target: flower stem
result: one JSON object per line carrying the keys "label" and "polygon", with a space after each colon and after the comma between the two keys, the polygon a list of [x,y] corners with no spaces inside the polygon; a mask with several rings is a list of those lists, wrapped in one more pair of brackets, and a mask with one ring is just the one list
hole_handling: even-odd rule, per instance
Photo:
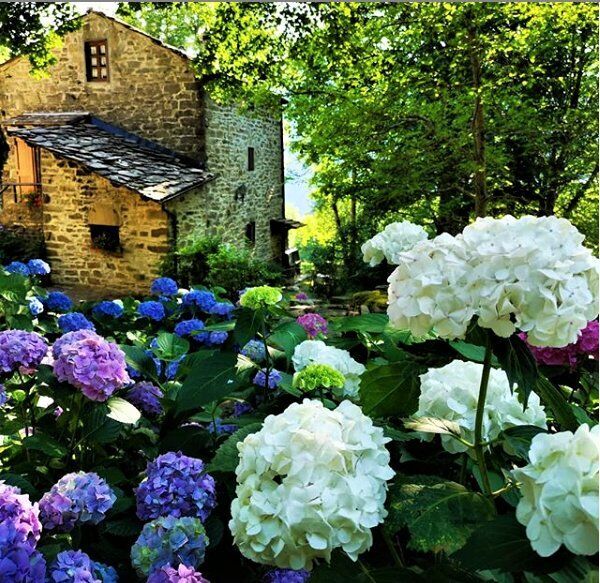
{"label": "flower stem", "polygon": [[493,497],[492,490],[485,462],[485,445],[482,439],[482,434],[485,405],[491,368],[492,352],[491,344],[488,337],[486,341],[484,361],[477,406],[474,433],[474,449],[482,480],[484,493],[489,498]]}
{"label": "flower stem", "polygon": [[399,554],[397,550],[393,540],[388,532],[383,528],[381,529],[383,538],[391,554],[394,561],[398,567],[403,568],[404,566],[402,559]]}

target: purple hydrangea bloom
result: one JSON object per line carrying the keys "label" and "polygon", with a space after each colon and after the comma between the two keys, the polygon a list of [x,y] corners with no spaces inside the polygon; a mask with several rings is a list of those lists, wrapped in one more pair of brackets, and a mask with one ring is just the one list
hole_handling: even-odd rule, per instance
{"label": "purple hydrangea bloom", "polygon": [[65,294],[61,292],[57,291],[49,292],[47,297],[43,299],[43,301],[49,311],[58,312],[68,312],[72,308],[73,304],[72,300]]}
{"label": "purple hydrangea bloom", "polygon": [[49,568],[48,579],[48,583],[97,583],[99,582],[104,583],[104,579],[99,579],[96,575],[96,563],[84,552],[77,550],[67,550],[58,554]]}
{"label": "purple hydrangea bloom", "polygon": [[154,416],[161,415],[163,408],[160,400],[163,396],[161,389],[150,382],[141,381],[135,384],[127,391],[127,399],[134,405],[147,415]]}
{"label": "purple hydrangea bloom", "polygon": [[250,412],[254,409],[252,405],[246,402],[235,402],[233,409],[233,417],[239,417],[245,414]]}
{"label": "purple hydrangea bloom", "polygon": [[58,319],[58,325],[62,332],[71,332],[79,330],[95,330],[94,324],[90,321],[80,312],[72,312],[60,316]]}
{"label": "purple hydrangea bloom", "polygon": [[310,573],[303,569],[299,570],[287,569],[274,569],[267,573],[264,578],[264,583],[306,583],[310,577]]}
{"label": "purple hydrangea bloom", "polygon": [[63,348],[75,342],[91,338],[99,340],[103,338],[93,331],[84,329],[64,334],[55,341],[52,347],[52,354],[54,359],[59,358]]}
{"label": "purple hydrangea bloom", "polygon": [[137,311],[140,316],[148,318],[155,321],[160,321],[164,319],[166,315],[166,312],[164,306],[161,302],[155,301],[146,301],[139,304]]}
{"label": "purple hydrangea bloom", "polygon": [[18,274],[26,277],[29,276],[29,270],[26,264],[22,262],[18,261],[14,261],[3,268],[6,272],[14,274]]}
{"label": "purple hydrangea bloom", "polygon": [[192,290],[183,297],[183,305],[189,307],[195,307],[205,312],[209,313],[211,309],[217,302],[213,293],[209,291],[201,290]]}
{"label": "purple hydrangea bloom", "polygon": [[105,317],[120,318],[124,311],[123,306],[116,302],[107,300],[99,303],[93,308],[92,313],[98,317],[107,316]]}
{"label": "purple hydrangea bloom", "polygon": [[64,409],[60,406],[58,406],[54,409],[53,414],[56,419],[57,419],[64,413]]}
{"label": "purple hydrangea bloom", "polygon": [[204,560],[205,551],[208,540],[201,519],[188,517],[176,518],[173,515],[156,519],[146,524],[131,550],[132,564],[142,576],[147,576],[167,565],[175,565],[184,564],[196,569]]}
{"label": "purple hydrangea bloom", "polygon": [[151,294],[159,296],[172,296],[178,294],[178,285],[176,281],[170,278],[166,277],[162,277],[154,280],[151,285]]}
{"label": "purple hydrangea bloom", "polygon": [[0,582],[5,583],[43,583],[46,579],[46,564],[42,554],[26,545],[14,545],[0,551]]}
{"label": "purple hydrangea bloom", "polygon": [[205,339],[205,344],[209,347],[214,346],[221,345],[226,342],[228,337],[228,333],[224,331],[211,331]]}
{"label": "purple hydrangea bloom", "polygon": [[48,263],[40,259],[33,259],[27,262],[28,273],[31,275],[40,275],[38,276],[48,275],[51,271],[50,267]]}
{"label": "purple hydrangea bloom", "polygon": [[117,345],[99,337],[84,339],[61,346],[58,356],[54,363],[54,372],[59,381],[68,383],[80,389],[85,396],[94,401],[106,401],[113,393],[131,382],[126,369],[125,355]]}
{"label": "purple hydrangea bloom", "polygon": [[147,477],[135,491],[137,504],[137,516],[144,521],[164,516],[182,517],[186,516],[197,517],[204,521],[216,505],[215,485],[214,478],[205,472],[204,463],[199,459],[186,456],[181,453],[169,452],[158,457],[153,461],[148,463],[146,473]]}
{"label": "purple hydrangea bloom", "polygon": [[34,316],[41,314],[44,310],[44,306],[42,302],[36,297],[30,299],[28,304],[29,312]]}
{"label": "purple hydrangea bloom", "polygon": [[0,557],[2,557],[9,548],[16,546],[22,546],[34,549],[40,537],[42,528],[39,518],[39,509],[36,503],[32,504],[28,495],[22,494],[19,488],[0,482]]}
{"label": "purple hydrangea bloom", "polygon": [[295,299],[298,301],[305,301],[309,299],[308,295],[307,294],[303,292],[300,292],[295,295]]}
{"label": "purple hydrangea bloom", "polygon": [[269,372],[268,382],[267,380],[266,369],[260,369],[256,374],[253,380],[254,384],[260,387],[264,387],[268,386],[269,389],[274,389],[278,386],[281,381],[282,377],[280,372],[275,369],[271,369]]}
{"label": "purple hydrangea bloom", "polygon": [[320,315],[315,313],[307,313],[297,318],[297,322],[306,332],[309,338],[315,338],[320,334],[327,335],[328,327],[327,320]]}
{"label": "purple hydrangea bloom", "polygon": [[182,337],[188,336],[197,341],[202,341],[209,335],[206,333],[202,333],[198,334],[199,331],[204,329],[205,325],[203,321],[198,319],[190,319],[188,320],[184,320],[180,322],[175,326],[174,331],[175,334]]}
{"label": "purple hydrangea bloom", "polygon": [[42,336],[34,332],[29,332],[21,330],[5,330],[0,333],[0,371],[8,373],[13,372],[19,368],[24,367],[29,369],[37,367],[45,356],[48,350],[48,346]]}
{"label": "purple hydrangea bloom", "polygon": [[266,351],[264,343],[261,340],[253,339],[246,343],[240,352],[243,355],[257,363],[262,362],[266,357]]}
{"label": "purple hydrangea bloom", "polygon": [[39,503],[41,521],[45,529],[69,532],[77,524],[91,523],[96,525],[105,518],[106,512],[115,504],[116,496],[105,480],[101,478],[95,473],[78,472],[66,474],[53,486],[49,492],[45,493]]}
{"label": "purple hydrangea bloom", "polygon": [[208,580],[203,577],[201,573],[192,568],[185,565],[179,565],[177,569],[174,568],[169,565],[167,565],[151,574],[146,583],[209,583]]}
{"label": "purple hydrangea bloom", "polygon": [[230,316],[235,307],[232,303],[228,302],[217,302],[210,308],[209,312],[210,314],[228,317]]}
{"label": "purple hydrangea bloom", "polygon": [[220,418],[216,418],[209,423],[207,427],[208,431],[217,435],[221,435],[234,433],[238,428],[235,424],[224,424]]}

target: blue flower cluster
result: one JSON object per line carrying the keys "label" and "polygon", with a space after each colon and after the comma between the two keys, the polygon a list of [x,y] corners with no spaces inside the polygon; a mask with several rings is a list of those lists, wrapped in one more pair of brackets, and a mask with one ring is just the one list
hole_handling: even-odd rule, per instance
{"label": "blue flower cluster", "polygon": [[224,424],[220,418],[216,418],[207,425],[207,430],[211,433],[218,435],[230,434],[235,432],[239,428],[233,424]]}
{"label": "blue flower cluster", "polygon": [[281,373],[275,369],[271,369],[269,372],[268,379],[267,381],[267,374],[266,369],[260,369],[256,374],[253,380],[253,383],[258,386],[263,388],[268,386],[269,389],[274,389],[278,386],[282,379]]}
{"label": "blue flower cluster", "polygon": [[73,307],[73,303],[69,296],[61,292],[57,291],[49,292],[46,298],[42,298],[42,301],[48,310],[54,312],[68,312]]}
{"label": "blue flower cluster", "polygon": [[151,294],[158,296],[175,296],[178,292],[178,286],[176,281],[170,278],[166,277],[162,277],[154,280],[151,285]]}
{"label": "blue flower cluster", "polygon": [[37,368],[47,353],[48,347],[44,338],[35,332],[29,332],[22,330],[5,330],[0,332],[0,371],[8,373],[16,371],[21,367],[28,369],[33,369]]}
{"label": "blue flower cluster", "polygon": [[220,345],[224,344],[228,337],[228,333],[224,331],[210,331],[208,336],[205,340],[205,345],[209,347]]}
{"label": "blue flower cluster", "polygon": [[47,262],[40,259],[32,259],[26,264],[19,261],[14,261],[3,268],[9,273],[18,274],[26,277],[31,276],[39,275],[41,276],[50,274],[51,269]]}
{"label": "blue flower cluster", "polygon": [[127,399],[144,413],[150,416],[157,416],[162,413],[163,409],[160,399],[164,396],[161,389],[150,382],[141,381],[135,384],[127,391]]}
{"label": "blue flower cluster", "polygon": [[265,346],[263,341],[256,339],[252,339],[246,343],[240,352],[243,355],[257,363],[261,363],[266,357],[266,351]]}
{"label": "blue flower cluster", "polygon": [[183,307],[196,308],[207,313],[210,313],[210,311],[217,302],[216,298],[212,292],[204,290],[192,290],[183,297]]}
{"label": "blue flower cluster", "polygon": [[90,321],[80,312],[72,312],[61,315],[58,319],[58,326],[62,332],[71,332],[81,330],[95,330],[94,324]]}
{"label": "blue flower cluster", "polygon": [[8,396],[6,392],[4,384],[0,384],[0,406],[4,405],[8,400]]}
{"label": "blue flower cluster", "polygon": [[110,317],[118,319],[123,315],[124,309],[122,305],[114,301],[102,301],[95,305],[92,312],[96,317]]}
{"label": "blue flower cluster", "polygon": [[45,493],[39,503],[41,521],[45,529],[66,532],[72,530],[75,525],[87,523],[97,524],[102,521],[116,500],[115,494],[104,480],[94,473],[77,472],[64,475],[49,491]]}
{"label": "blue flower cluster", "polygon": [[254,407],[250,403],[244,402],[235,402],[233,409],[233,417],[239,417],[254,410]]}
{"label": "blue flower cluster", "polygon": [[194,340],[201,342],[209,335],[206,333],[198,333],[206,327],[203,321],[199,319],[190,319],[188,320],[182,320],[175,326],[174,331],[175,334],[182,337],[189,336]]}
{"label": "blue flower cluster", "polygon": [[227,319],[231,318],[231,315],[235,307],[232,303],[228,302],[217,302],[210,308],[209,313],[215,315],[226,317]]}
{"label": "blue flower cluster", "polygon": [[303,569],[299,570],[287,569],[274,569],[267,573],[264,578],[264,583],[306,583],[310,577],[310,573]]}
{"label": "blue flower cluster", "polygon": [[44,312],[44,306],[40,299],[36,297],[29,299],[28,307],[30,314],[34,316],[38,316],[40,314]]}
{"label": "blue flower cluster", "polygon": [[201,519],[188,517],[178,518],[168,516],[156,519],[144,525],[141,533],[132,548],[131,553],[132,564],[141,575],[147,577],[156,571],[168,565],[178,565],[182,564],[195,569],[204,561],[205,551],[208,541]]}
{"label": "blue flower cluster", "polygon": [[58,554],[49,568],[48,577],[48,583],[113,583],[117,583],[118,579],[115,569],[106,565],[94,561],[84,552],[77,550],[67,550]]}
{"label": "blue flower cluster", "polygon": [[138,517],[143,520],[148,520],[164,516],[182,517],[186,516],[197,517],[204,521],[216,505],[215,483],[213,478],[205,470],[204,463],[199,459],[186,456],[181,453],[169,452],[158,457],[148,464],[146,472],[147,477],[135,491]]}
{"label": "blue flower cluster", "polygon": [[147,301],[140,303],[137,310],[139,315],[142,317],[146,317],[152,320],[156,321],[160,321],[164,319],[166,315],[165,307],[161,302],[155,301]]}

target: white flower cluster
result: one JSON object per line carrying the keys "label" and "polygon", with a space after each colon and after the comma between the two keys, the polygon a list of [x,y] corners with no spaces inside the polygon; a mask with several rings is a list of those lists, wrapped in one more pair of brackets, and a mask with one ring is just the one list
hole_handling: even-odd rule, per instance
{"label": "white flower cluster", "polygon": [[532,548],[542,557],[551,556],[563,544],[572,552],[579,555],[595,555],[599,549],[599,493],[598,489],[599,467],[600,426],[595,426],[591,429],[584,423],[574,433],[567,431],[554,434],[538,434],[532,440],[529,455],[530,463],[526,466],[513,471],[513,475],[521,484],[522,497],[516,509],[516,515],[519,522],[525,526]]}
{"label": "white flower cluster", "polygon": [[305,399],[302,404],[292,404],[281,414],[267,417],[261,430],[246,437],[238,446],[240,461],[236,470],[237,480],[236,497],[232,503],[229,527],[242,554],[253,561],[282,568],[310,569],[315,558],[329,559],[334,548],[341,548],[354,560],[372,545],[371,529],[381,523],[387,515],[384,505],[387,491],[386,481],[393,477],[394,472],[389,465],[390,456],[385,446],[389,440],[357,406],[346,400],[333,411],[326,409],[321,402]]}
{"label": "white flower cluster", "polygon": [[508,337],[518,329],[528,333],[528,340],[532,345],[562,347],[577,340],[579,331],[598,315],[598,261],[582,244],[584,237],[564,218],[527,216],[517,219],[508,215],[502,219],[482,218],[464,229],[463,233],[455,237],[445,234],[432,240],[420,243],[400,257],[399,266],[390,277],[388,313],[392,324],[421,336],[432,329],[441,337],[450,339],[463,337],[472,316],[477,316],[479,325],[491,329],[499,336]]}
{"label": "white flower cluster", "polygon": [[[473,444],[476,412],[483,365],[471,362],[456,360],[440,368],[429,369],[427,373],[420,375],[421,387],[417,417],[431,417],[455,422],[461,428],[461,437]],[[498,369],[491,369],[484,412],[482,436],[485,441],[493,440],[505,429],[519,425],[533,425],[546,428],[546,416],[538,396],[533,392],[529,397],[527,407],[524,411],[516,393],[512,393],[505,372]],[[445,450],[451,453],[465,452],[470,448],[449,435],[441,435],[442,443]],[[433,435],[427,434],[427,438],[431,439]]]}
{"label": "white flower cluster", "polygon": [[358,395],[360,383],[360,376],[366,371],[365,366],[353,359],[348,351],[330,346],[319,340],[305,340],[296,347],[292,359],[293,364],[296,372],[299,372],[311,364],[325,364],[330,366],[342,374],[345,378],[345,382],[342,396],[351,398],[355,398]]}
{"label": "white flower cluster", "polygon": [[363,254],[363,260],[372,267],[378,265],[385,258],[389,264],[397,265],[399,261],[401,253],[409,250],[421,241],[428,238],[427,232],[420,226],[408,221],[395,222],[386,226],[384,230],[373,237],[362,245],[361,250]]}

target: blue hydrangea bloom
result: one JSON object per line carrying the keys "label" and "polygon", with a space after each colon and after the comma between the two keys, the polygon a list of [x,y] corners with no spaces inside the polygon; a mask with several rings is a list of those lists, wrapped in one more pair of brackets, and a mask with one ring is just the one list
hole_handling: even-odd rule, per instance
{"label": "blue hydrangea bloom", "polygon": [[303,569],[299,570],[287,569],[274,569],[267,573],[264,578],[264,583],[306,583],[310,577],[310,573]]}
{"label": "blue hydrangea bloom", "polygon": [[180,363],[184,357],[182,357],[177,360],[167,363],[165,369],[165,376],[168,381],[174,379],[178,371]]}
{"label": "blue hydrangea bloom", "polygon": [[37,551],[26,545],[14,545],[0,551],[0,582],[13,583],[43,583],[46,579],[46,565],[44,557]]}
{"label": "blue hydrangea bloom", "polygon": [[53,486],[49,492],[45,493],[39,503],[40,516],[44,529],[68,532],[77,524],[91,523],[96,525],[103,520],[116,501],[116,496],[107,483],[95,473],[76,472],[65,475]]}
{"label": "blue hydrangea bloom", "polygon": [[81,312],[72,312],[60,316],[58,319],[58,325],[62,332],[71,332],[81,330],[95,330],[94,324],[87,319]]}
{"label": "blue hydrangea bloom", "polygon": [[261,340],[253,339],[246,343],[240,352],[243,355],[257,363],[262,362],[266,357],[266,352],[264,343]]}
{"label": "blue hydrangea bloom", "polygon": [[153,416],[161,414],[163,409],[160,399],[164,396],[161,389],[150,382],[141,381],[135,384],[127,391],[127,399],[134,405],[147,415]]}
{"label": "blue hydrangea bloom", "polygon": [[146,524],[131,550],[132,564],[141,575],[146,577],[165,566],[183,564],[196,569],[204,561],[205,551],[208,541],[201,519],[188,517],[178,518],[168,516],[156,519]]}
{"label": "blue hydrangea bloom", "polygon": [[137,515],[142,520],[148,520],[164,516],[182,517],[186,516],[197,517],[204,521],[216,505],[215,483],[213,477],[206,473],[204,463],[199,459],[186,456],[181,453],[169,452],[158,457],[153,461],[148,463],[146,473],[147,477],[135,491],[137,504]]}
{"label": "blue hydrangea bloom", "polygon": [[269,372],[269,377],[267,382],[266,369],[260,369],[256,374],[253,380],[254,384],[260,387],[268,386],[269,389],[274,389],[278,386],[281,381],[282,377],[280,372],[272,368]]}
{"label": "blue hydrangea bloom", "polygon": [[8,273],[18,274],[26,277],[29,276],[29,270],[26,264],[22,262],[16,261],[11,262],[11,263],[4,267],[5,271],[10,272]]}
{"label": "blue hydrangea bloom", "polygon": [[56,291],[48,292],[48,296],[42,300],[46,306],[49,311],[58,312],[68,312],[72,308],[73,304],[72,300],[67,295],[62,292]]}
{"label": "blue hydrangea bloom", "polygon": [[211,331],[205,339],[206,346],[214,346],[221,345],[226,342],[228,337],[228,333],[224,331]]}
{"label": "blue hydrangea bloom", "polygon": [[103,583],[118,583],[118,576],[116,570],[112,567],[96,561],[92,561],[92,567],[94,576],[98,579]]}
{"label": "blue hydrangea bloom", "polygon": [[30,300],[28,306],[30,313],[34,316],[36,316],[40,314],[44,311],[44,306],[42,302],[36,297],[31,299]]}
{"label": "blue hydrangea bloom", "polygon": [[51,271],[50,267],[48,263],[40,259],[33,259],[27,262],[28,273],[31,275],[38,275],[42,276],[44,275],[48,275]]}
{"label": "blue hydrangea bloom", "polygon": [[184,320],[180,322],[175,326],[174,331],[175,334],[182,337],[187,336],[191,336],[191,338],[197,341],[202,341],[206,338],[207,334],[203,333],[199,334],[194,334],[203,329],[204,329],[205,325],[203,321],[198,319],[191,319],[187,320]]}
{"label": "blue hydrangea bloom", "polygon": [[244,402],[235,402],[233,409],[233,417],[239,417],[254,410],[254,407],[250,403]]}
{"label": "blue hydrangea bloom", "polygon": [[216,418],[208,424],[207,428],[209,432],[218,435],[230,434],[235,432],[238,428],[235,424],[224,424],[220,418]]}
{"label": "blue hydrangea bloom", "polygon": [[178,285],[176,281],[170,278],[166,277],[162,277],[154,280],[151,285],[151,294],[159,296],[172,296],[178,294]]}
{"label": "blue hydrangea bloom", "polygon": [[92,313],[96,316],[105,316],[115,318],[120,318],[124,311],[123,306],[118,303],[114,301],[102,301],[93,307]]}
{"label": "blue hydrangea bloom", "polygon": [[209,313],[211,309],[217,302],[213,293],[209,291],[201,290],[192,290],[183,297],[183,305],[189,307],[194,308],[192,307],[198,308],[203,311]]}
{"label": "blue hydrangea bloom", "polygon": [[235,307],[232,303],[228,302],[216,302],[210,309],[209,313],[215,315],[223,316],[228,317],[230,316]]}
{"label": "blue hydrangea bloom", "polygon": [[94,561],[84,552],[77,550],[67,550],[58,554],[49,569],[48,578],[48,583],[117,583],[118,579],[115,569],[100,563]]}
{"label": "blue hydrangea bloom", "polygon": [[160,321],[164,319],[166,315],[165,309],[163,304],[157,301],[146,301],[139,304],[137,311],[140,316],[148,318],[155,321]]}

